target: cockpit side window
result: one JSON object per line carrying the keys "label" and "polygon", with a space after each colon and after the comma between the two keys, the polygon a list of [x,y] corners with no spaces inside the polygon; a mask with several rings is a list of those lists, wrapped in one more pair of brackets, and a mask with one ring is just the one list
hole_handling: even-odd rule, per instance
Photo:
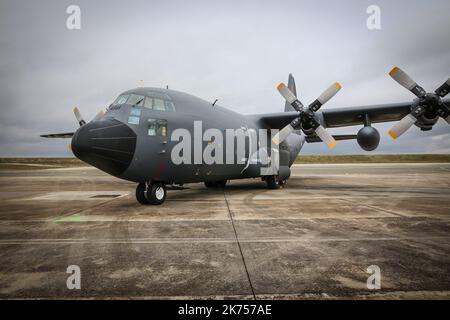
{"label": "cockpit side window", "polygon": [[175,112],[175,107],[172,101],[168,100],[166,100],[164,101],[165,105],[165,110],[168,111]]}

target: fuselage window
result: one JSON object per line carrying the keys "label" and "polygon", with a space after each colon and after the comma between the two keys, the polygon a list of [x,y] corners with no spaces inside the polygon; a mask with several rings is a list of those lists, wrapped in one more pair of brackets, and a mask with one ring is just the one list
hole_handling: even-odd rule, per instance
{"label": "fuselage window", "polygon": [[128,97],[128,99],[126,103],[133,106],[143,106],[144,104],[144,96],[140,95],[132,94]]}
{"label": "fuselage window", "polygon": [[167,135],[167,120],[157,119],[148,119],[148,135],[151,136],[161,136],[166,137]]}

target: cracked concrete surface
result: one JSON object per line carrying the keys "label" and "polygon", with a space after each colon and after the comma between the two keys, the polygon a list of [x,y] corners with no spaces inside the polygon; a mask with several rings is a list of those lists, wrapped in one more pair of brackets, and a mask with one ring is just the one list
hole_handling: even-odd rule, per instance
{"label": "cracked concrete surface", "polygon": [[[391,299],[406,298],[450,298],[450,164],[342,164],[336,165],[300,165],[293,167],[293,175],[285,189],[268,191],[260,180],[233,181],[223,190],[210,190],[199,184],[188,185],[188,190],[169,190],[166,203],[161,206],[141,206],[134,199],[134,184],[111,177],[93,168],[0,171],[0,298],[149,298],[153,299],[176,298],[312,299],[321,298]],[[66,267],[73,264],[81,267],[81,290],[67,290],[66,285]],[[381,290],[368,290],[366,267],[377,264],[381,269]],[[121,194],[116,199],[107,196]]]}

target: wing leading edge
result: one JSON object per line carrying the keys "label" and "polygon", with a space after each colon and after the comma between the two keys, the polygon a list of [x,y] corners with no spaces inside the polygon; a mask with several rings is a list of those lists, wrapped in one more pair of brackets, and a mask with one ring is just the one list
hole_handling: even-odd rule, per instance
{"label": "wing leading edge", "polygon": [[330,128],[359,125],[363,124],[367,115],[371,123],[375,123],[395,121],[401,120],[405,116],[411,112],[411,108],[412,102],[407,103],[387,104],[370,106],[352,107],[329,109],[322,111],[324,126]]}
{"label": "wing leading edge", "polygon": [[[363,106],[338,108],[328,109],[317,113],[324,127],[331,128],[359,125],[364,124],[365,116],[368,115],[370,119],[371,123],[387,122],[400,120],[411,112],[412,101],[407,103],[403,103]],[[249,117],[256,118],[261,122],[274,129],[281,129],[298,116],[298,112],[278,112],[280,113],[275,113],[255,115],[249,115]],[[450,104],[450,100],[448,99],[443,101],[448,105]]]}
{"label": "wing leading edge", "polygon": [[74,132],[70,132],[68,133],[60,133],[50,134],[40,135],[40,137],[47,138],[71,138],[74,134]]}

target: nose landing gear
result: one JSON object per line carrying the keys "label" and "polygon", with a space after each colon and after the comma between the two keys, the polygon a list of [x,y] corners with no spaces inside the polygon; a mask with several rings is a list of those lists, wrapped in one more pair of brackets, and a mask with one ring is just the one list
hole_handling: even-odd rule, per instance
{"label": "nose landing gear", "polygon": [[147,204],[157,205],[161,205],[165,200],[167,192],[164,184],[160,182],[152,182],[148,183],[139,183],[136,189],[136,198],[139,203],[143,205],[149,205]]}

